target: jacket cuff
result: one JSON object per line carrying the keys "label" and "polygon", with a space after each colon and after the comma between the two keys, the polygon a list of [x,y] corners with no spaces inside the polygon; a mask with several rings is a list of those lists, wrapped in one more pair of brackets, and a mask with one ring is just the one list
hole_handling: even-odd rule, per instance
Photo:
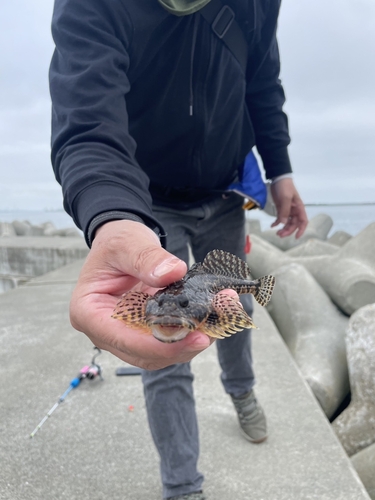
{"label": "jacket cuff", "polygon": [[92,242],[95,236],[95,231],[102,225],[107,222],[114,220],[131,220],[143,223],[157,234],[163,247],[165,247],[165,232],[158,220],[153,217],[152,213],[152,209],[145,200],[140,199],[136,193],[126,190],[122,186],[114,185],[109,186],[97,185],[93,185],[88,188],[77,197],[74,203],[72,216],[77,226],[81,228],[84,234],[87,245],[91,248]]}
{"label": "jacket cuff", "polygon": [[133,214],[127,212],[115,211],[111,211],[97,215],[90,223],[87,230],[87,234],[85,234],[85,238],[88,245],[91,248],[95,235],[97,229],[107,222],[118,220],[129,220],[145,224],[143,220],[139,217]]}
{"label": "jacket cuff", "polygon": [[134,214],[129,212],[115,211],[108,211],[110,212],[105,212],[98,215],[91,221],[85,234],[85,238],[87,245],[91,248],[93,241],[95,237],[96,230],[103,225],[108,222],[116,220],[129,220],[141,223],[152,229],[159,238],[162,246],[165,247],[165,241],[166,235],[162,230],[161,226],[148,224],[141,218]]}
{"label": "jacket cuff", "polygon": [[286,174],[292,173],[292,169],[287,147],[283,148],[280,148],[276,150],[266,152],[262,152],[262,160],[267,179],[272,179],[279,176]]}

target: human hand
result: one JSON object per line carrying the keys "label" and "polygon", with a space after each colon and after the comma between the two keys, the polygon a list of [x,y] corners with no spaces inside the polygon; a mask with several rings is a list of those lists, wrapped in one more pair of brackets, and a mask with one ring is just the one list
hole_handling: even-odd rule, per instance
{"label": "human hand", "polygon": [[276,233],[281,237],[285,237],[291,235],[297,228],[296,239],[300,238],[303,234],[307,226],[308,220],[304,205],[293,182],[289,177],[278,181],[271,185],[271,192],[277,211],[277,219],[270,227],[274,227],[280,224],[285,226]]}
{"label": "human hand", "polygon": [[186,273],[186,264],[162,248],[158,238],[154,232],[141,223],[125,220],[108,222],[98,229],[90,252],[80,274],[78,282],[73,294],[70,307],[71,322],[74,328],[85,333],[97,347],[110,352],[130,364],[151,370],[159,369],[172,364],[190,361],[193,357],[206,348],[214,341],[200,331],[192,332],[179,342],[169,344],[163,343],[139,330],[133,330],[117,320],[111,318],[115,305],[122,294],[132,289],[154,294],[156,290],[182,278]]}

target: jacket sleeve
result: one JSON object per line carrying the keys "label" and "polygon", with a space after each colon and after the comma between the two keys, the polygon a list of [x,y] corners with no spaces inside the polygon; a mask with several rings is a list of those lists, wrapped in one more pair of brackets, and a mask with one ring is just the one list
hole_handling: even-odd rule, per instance
{"label": "jacket sleeve", "polygon": [[136,144],[129,132],[125,97],[130,88],[128,77],[129,59],[128,49],[132,34],[132,25],[122,2],[91,0],[56,0],[52,23],[52,33],[56,45],[50,68],[50,89],[52,101],[52,162],[56,178],[62,186],[65,208],[85,234],[92,220],[101,213],[116,211],[132,213],[140,217],[149,227],[162,229],[152,215],[152,201],[148,189],[148,179],[137,163],[135,156]]}
{"label": "jacket sleeve", "polygon": [[247,76],[247,92],[246,99],[247,105],[254,129],[257,149],[262,159],[267,178],[272,178],[292,171],[287,148],[290,141],[287,116],[282,109],[285,99],[284,91],[279,78],[280,68],[280,63],[278,47],[276,36],[277,21],[280,4],[280,0],[268,0],[268,9],[264,14],[265,20],[259,32],[255,35],[254,46],[250,53]]}

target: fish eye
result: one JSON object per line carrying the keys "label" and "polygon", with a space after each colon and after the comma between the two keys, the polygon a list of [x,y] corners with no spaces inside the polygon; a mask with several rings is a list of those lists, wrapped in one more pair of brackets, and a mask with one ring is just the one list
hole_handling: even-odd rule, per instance
{"label": "fish eye", "polygon": [[178,301],[180,306],[183,307],[187,307],[189,305],[189,301],[187,297],[184,295],[183,295],[179,297]]}
{"label": "fish eye", "polygon": [[165,300],[165,298],[162,294],[158,300],[158,306],[160,307],[164,304]]}

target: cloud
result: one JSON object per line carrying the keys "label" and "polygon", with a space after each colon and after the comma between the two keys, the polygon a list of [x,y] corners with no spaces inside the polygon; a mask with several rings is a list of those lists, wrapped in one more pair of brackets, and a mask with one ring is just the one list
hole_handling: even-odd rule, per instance
{"label": "cloud", "polygon": [[53,3],[40,0],[29,2],[25,0],[15,0],[3,3],[0,21],[0,45],[8,49],[2,51],[1,61],[2,65],[0,88],[0,208],[30,208],[61,207],[61,188],[56,184],[50,164],[50,102],[48,86],[48,69],[53,49],[53,45],[50,30]]}
{"label": "cloud", "polygon": [[[289,116],[292,141],[290,149],[297,184],[306,202],[375,201],[374,170],[375,146],[375,30],[375,2],[371,0],[315,0],[283,0],[278,30],[282,65],[282,79],[287,95],[286,110]],[[3,3],[0,21],[0,46],[8,48],[2,51],[1,63],[0,98],[0,208],[61,208],[61,190],[55,181],[50,163],[50,100],[48,86],[48,69],[53,49],[50,27],[53,3],[42,0],[15,0]]]}
{"label": "cloud", "polygon": [[375,54],[375,3],[371,0],[332,0],[328,2],[303,0],[296,2],[292,0],[283,0],[281,10],[278,35],[281,49],[283,79],[291,102],[306,105],[326,106],[330,102],[360,102],[374,96],[374,86],[375,72],[372,64]]}
{"label": "cloud", "polygon": [[297,183],[306,202],[375,201],[374,181],[375,133],[375,66],[369,62],[375,60],[375,3],[371,0],[331,0],[327,3],[321,0],[317,2],[285,0],[282,4],[279,26],[279,39],[281,51],[282,77],[287,96],[286,110],[289,116],[292,141],[290,151],[294,166]]}

